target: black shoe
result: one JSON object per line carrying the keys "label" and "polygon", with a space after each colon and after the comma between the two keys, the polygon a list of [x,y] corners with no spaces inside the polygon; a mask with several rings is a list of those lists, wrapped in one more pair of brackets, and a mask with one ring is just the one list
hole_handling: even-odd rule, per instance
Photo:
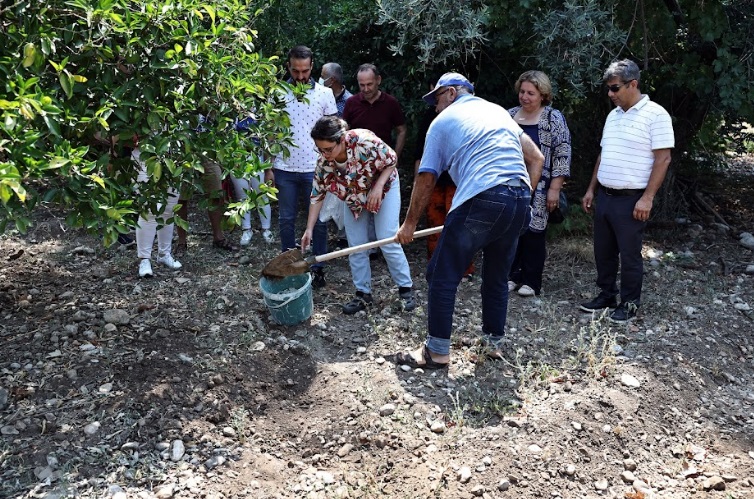
{"label": "black shoe", "polygon": [[374,251],[376,252],[369,253],[369,260],[373,262],[378,260],[382,258],[382,252],[380,251]]}
{"label": "black shoe", "polygon": [[339,238],[336,244],[336,247],[339,249],[343,249],[349,247],[348,242],[346,238]]}
{"label": "black shoe", "polygon": [[371,294],[357,291],[355,297],[349,302],[343,305],[343,313],[347,315],[351,315],[355,314],[360,311],[365,309],[373,304],[373,298]]}
{"label": "black shoe", "polygon": [[399,296],[403,303],[403,307],[405,311],[410,311],[414,310],[417,306],[415,296],[412,288],[408,287],[400,287],[399,290]]}
{"label": "black shoe", "polygon": [[117,239],[118,243],[127,248],[137,245],[133,237],[129,235],[125,234],[119,234]]}
{"label": "black shoe", "polygon": [[610,322],[620,324],[626,323],[635,317],[638,307],[635,303],[631,302],[624,302],[610,314],[609,318]]}
{"label": "black shoe", "polygon": [[618,305],[616,296],[611,296],[601,292],[597,297],[588,302],[582,303],[579,307],[581,311],[588,312],[601,312],[608,308],[616,308]]}
{"label": "black shoe", "polygon": [[311,272],[312,272],[312,285],[311,283],[313,289],[320,289],[326,286],[326,281],[324,272],[324,268],[313,268]]}

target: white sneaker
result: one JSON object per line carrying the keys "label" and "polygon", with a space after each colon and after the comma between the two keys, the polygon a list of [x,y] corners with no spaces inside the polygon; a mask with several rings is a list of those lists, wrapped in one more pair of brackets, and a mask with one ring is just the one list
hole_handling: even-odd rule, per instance
{"label": "white sneaker", "polygon": [[267,229],[262,232],[262,236],[264,239],[266,243],[273,243],[274,241],[274,236],[271,230]]}
{"label": "white sneaker", "polygon": [[150,260],[148,259],[142,259],[140,263],[138,273],[141,278],[148,277],[152,277],[153,273]]}
{"label": "white sneaker", "polygon": [[509,279],[508,284],[508,290],[509,292],[513,292],[515,289],[517,285],[514,281],[510,281]]}
{"label": "white sneaker", "polygon": [[157,261],[162,264],[168,268],[172,270],[177,270],[182,268],[182,264],[178,261],[174,259],[170,253],[164,255],[159,257]]}
{"label": "white sneaker", "polygon": [[247,246],[251,243],[252,237],[252,232],[249,228],[249,230],[243,230],[242,236],[240,240],[240,245],[243,246]]}
{"label": "white sneaker", "polygon": [[524,297],[528,297],[535,296],[535,292],[532,288],[527,285],[523,285],[518,289],[517,293],[521,296]]}

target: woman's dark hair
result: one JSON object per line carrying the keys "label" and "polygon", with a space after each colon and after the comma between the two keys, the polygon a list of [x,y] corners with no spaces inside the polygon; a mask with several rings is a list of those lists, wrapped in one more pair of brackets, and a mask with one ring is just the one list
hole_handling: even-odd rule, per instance
{"label": "woman's dark hair", "polygon": [[311,136],[314,140],[318,140],[334,142],[339,142],[340,140],[348,129],[348,126],[346,121],[334,115],[329,115],[321,118],[316,122],[311,132]]}

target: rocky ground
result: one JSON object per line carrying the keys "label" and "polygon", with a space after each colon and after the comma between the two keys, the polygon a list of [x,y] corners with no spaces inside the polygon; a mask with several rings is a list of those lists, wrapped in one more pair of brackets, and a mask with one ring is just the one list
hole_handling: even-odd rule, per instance
{"label": "rocky ground", "polygon": [[[754,255],[738,240],[741,232],[754,232],[752,180],[739,176],[738,181],[706,185],[705,199],[726,222],[690,209],[687,218],[652,226],[646,237],[644,305],[637,320],[620,328],[577,311],[577,304],[594,293],[590,238],[577,236],[552,240],[543,295],[536,298],[511,297],[505,362],[485,360],[474,341],[480,330],[479,280],[462,282],[456,307],[453,361],[448,372],[424,372],[393,364],[393,353],[418,345],[425,334],[425,309],[404,312],[382,261],[373,264],[377,304],[368,312],[346,317],[339,308],[352,294],[347,259],[335,260],[328,271],[329,287],[314,293],[314,314],[302,324],[285,328],[272,322],[258,286],[260,269],[278,250],[257,237],[250,247],[233,256],[211,249],[203,215],[193,214],[189,254],[182,258],[184,269],[174,273],[156,266],[154,279],[138,280],[134,250],[101,247],[96,238],[65,229],[57,213],[41,213],[28,235],[7,234],[0,238],[0,497],[227,498],[442,497],[623,498],[754,498]],[[407,249],[421,303],[426,304],[423,245],[418,241]]]}

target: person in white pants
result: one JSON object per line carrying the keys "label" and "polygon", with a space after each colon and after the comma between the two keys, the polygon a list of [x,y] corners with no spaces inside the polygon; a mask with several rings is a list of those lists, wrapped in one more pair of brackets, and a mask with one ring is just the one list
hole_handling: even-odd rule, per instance
{"label": "person in white pants", "polygon": [[[151,262],[152,247],[156,236],[158,243],[158,257],[157,261],[171,270],[177,270],[183,267],[172,255],[172,243],[174,223],[166,224],[158,230],[157,218],[164,219],[170,218],[178,201],[178,193],[171,190],[165,206],[158,205],[159,213],[155,214],[150,213],[146,219],[141,216],[138,221],[136,232],[137,254],[140,261],[138,273],[140,277],[153,277]],[[138,147],[133,150],[131,158],[139,167],[139,174],[136,182],[148,182],[148,177],[146,165],[140,158],[140,151]]]}
{"label": "person in white pants", "polygon": [[[242,178],[231,177],[232,179],[236,196],[239,201],[244,201],[248,198],[247,191],[252,189],[259,194],[259,185],[265,181],[265,172],[260,172],[249,180]],[[265,204],[259,208],[259,214],[262,230],[262,236],[267,243],[273,243],[274,237],[270,229],[271,225],[271,209],[269,204],[265,198],[259,198],[260,200],[264,199]],[[251,219],[251,213],[247,212],[243,215],[242,228],[243,231],[240,242],[240,246],[248,246],[252,240]]]}

